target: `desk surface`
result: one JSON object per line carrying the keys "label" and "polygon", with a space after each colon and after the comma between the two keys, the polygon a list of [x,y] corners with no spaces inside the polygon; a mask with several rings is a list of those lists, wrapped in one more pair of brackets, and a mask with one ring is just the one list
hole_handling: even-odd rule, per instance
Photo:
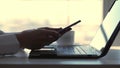
{"label": "desk surface", "polygon": [[111,49],[107,55],[102,58],[98,59],[28,59],[24,53],[24,56],[22,52],[21,51],[19,55],[18,53],[16,57],[10,56],[12,57],[8,56],[10,57],[0,57],[0,67],[5,68],[17,68],[15,67],[19,68],[23,68],[21,67],[27,68],[25,67],[30,68],[41,68],[39,67],[44,68],[57,68],[55,67],[60,68],[82,68],[80,67],[85,68],[102,68],[100,67],[105,68],[119,68],[120,66],[120,50],[117,50]]}
{"label": "desk surface", "polygon": [[3,64],[14,64],[14,65],[18,64],[16,65],[20,64],[21,66],[21,64],[26,65],[24,64],[28,65],[32,64],[33,66],[34,64],[37,65],[35,64],[44,65],[50,64],[48,65],[52,64],[50,65],[101,65],[112,64],[116,64],[114,65],[120,64],[120,49],[119,51],[120,47],[118,46],[117,45],[117,50],[115,50],[115,47],[111,48],[111,49],[105,57],[98,59],[29,59],[24,51],[20,51],[17,55],[16,53],[16,56],[1,57],[0,58],[0,65]]}

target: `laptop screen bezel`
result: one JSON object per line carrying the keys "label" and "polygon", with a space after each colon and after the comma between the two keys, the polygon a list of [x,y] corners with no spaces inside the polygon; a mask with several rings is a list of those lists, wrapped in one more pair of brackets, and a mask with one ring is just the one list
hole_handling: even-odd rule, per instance
{"label": "laptop screen bezel", "polygon": [[120,29],[120,20],[119,22],[113,33],[107,43],[105,47],[104,48],[103,50],[102,48],[102,52],[100,56],[101,56],[101,57],[106,55],[108,52],[114,41]]}

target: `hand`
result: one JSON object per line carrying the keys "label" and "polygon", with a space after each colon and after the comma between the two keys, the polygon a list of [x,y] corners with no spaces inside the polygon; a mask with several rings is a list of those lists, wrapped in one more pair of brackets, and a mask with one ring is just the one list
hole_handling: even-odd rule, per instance
{"label": "hand", "polygon": [[59,30],[63,29],[61,28],[53,28],[43,27],[45,28],[40,28],[32,30],[26,30],[18,34],[16,34],[16,36],[18,40],[19,41],[22,48],[35,49],[39,49],[43,47],[45,45],[47,45],[55,41],[60,37]]}

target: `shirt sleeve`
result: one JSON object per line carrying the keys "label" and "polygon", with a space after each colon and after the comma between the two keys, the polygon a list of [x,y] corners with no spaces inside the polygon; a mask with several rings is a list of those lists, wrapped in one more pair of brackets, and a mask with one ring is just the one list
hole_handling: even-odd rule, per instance
{"label": "shirt sleeve", "polygon": [[17,53],[20,49],[20,45],[17,39],[15,34],[10,34],[12,33],[8,34],[1,34],[0,37],[0,55],[4,55],[8,54],[6,55],[13,54]]}

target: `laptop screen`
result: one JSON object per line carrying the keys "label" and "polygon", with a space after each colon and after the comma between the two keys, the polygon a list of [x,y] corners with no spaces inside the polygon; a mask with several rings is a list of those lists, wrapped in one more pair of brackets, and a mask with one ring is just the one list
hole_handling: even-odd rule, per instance
{"label": "laptop screen", "polygon": [[116,1],[112,8],[108,13],[105,18],[103,22],[100,26],[100,27],[97,32],[95,36],[90,45],[98,50],[100,50],[105,47],[106,43],[107,43],[111,36],[118,24],[120,20],[120,14],[119,16],[120,8],[120,0],[119,0],[117,1]]}

